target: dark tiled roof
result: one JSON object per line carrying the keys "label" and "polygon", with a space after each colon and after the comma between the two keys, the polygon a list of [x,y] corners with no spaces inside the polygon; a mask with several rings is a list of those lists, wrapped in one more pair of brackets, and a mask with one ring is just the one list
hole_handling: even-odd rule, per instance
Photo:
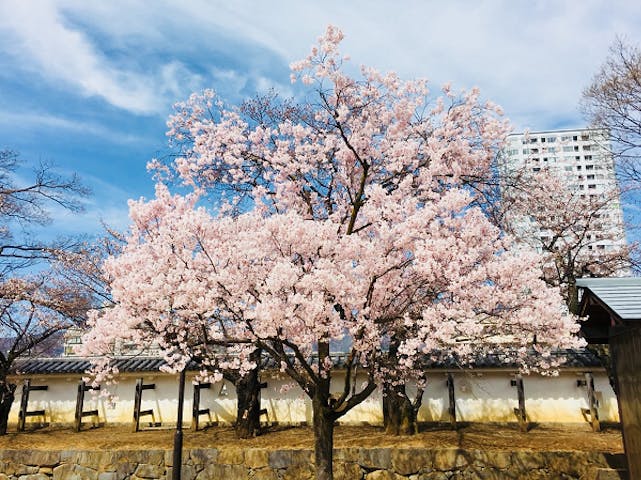
{"label": "dark tiled roof", "polygon": [[[57,358],[43,358],[21,359],[17,360],[14,369],[15,373],[24,374],[84,374],[91,366],[90,359],[79,357],[59,357]],[[114,364],[117,368],[119,372],[150,372],[159,371],[160,367],[166,365],[165,360],[159,357],[147,357],[131,356],[129,357],[122,357],[114,359]],[[188,366],[188,370],[197,370],[198,366],[195,362],[191,362]]]}
{"label": "dark tiled roof", "polygon": [[[73,357],[59,357],[57,358],[43,358],[19,359],[14,366],[15,373],[24,374],[83,374],[91,367],[89,358]],[[147,372],[156,372],[167,363],[160,357],[129,356],[114,359],[114,364],[120,373]],[[558,354],[566,357],[566,362],[562,368],[597,368],[603,366],[597,356],[590,350],[578,350],[562,352]],[[504,354],[486,354],[478,357],[467,366],[472,368],[483,369],[495,369],[504,368],[517,369],[519,365]],[[442,355],[436,358],[426,359],[425,369],[441,369],[456,370],[465,367],[457,359],[451,356]],[[340,367],[345,361],[346,355],[333,354],[336,366]],[[188,370],[194,371],[199,369],[198,363],[191,361],[188,366]],[[267,368],[273,363],[268,361]]]}

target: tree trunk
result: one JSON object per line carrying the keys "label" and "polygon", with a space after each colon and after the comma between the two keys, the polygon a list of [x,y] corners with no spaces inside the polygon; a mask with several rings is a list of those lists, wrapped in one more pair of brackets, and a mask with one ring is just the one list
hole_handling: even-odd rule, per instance
{"label": "tree trunk", "polygon": [[383,391],[383,402],[384,422],[385,432],[390,435],[413,435],[418,432],[417,417],[418,407],[411,402],[406,393],[404,384],[398,385],[391,385],[385,384]]}
{"label": "tree trunk", "polygon": [[567,289],[567,304],[569,312],[573,314],[578,314],[579,307],[578,292],[578,288],[576,285],[576,279],[571,278],[568,282]]}
{"label": "tree trunk", "polygon": [[14,395],[16,388],[16,384],[8,383],[5,379],[0,381],[0,435],[4,435],[7,433],[8,419],[11,407],[14,400]]}
{"label": "tree trunk", "polygon": [[315,458],[316,480],[333,480],[333,437],[335,422],[333,416],[333,412],[326,404],[321,395],[317,395],[312,398],[313,414],[313,421],[315,445]]}
{"label": "tree trunk", "polygon": [[236,433],[239,438],[249,438],[254,437],[260,434],[260,418],[261,388],[259,376],[260,370],[260,361],[261,351],[258,349],[251,354],[251,359],[255,362],[257,366],[244,376],[238,376],[234,381],[237,397],[237,418],[235,426]]}
{"label": "tree trunk", "polygon": [[[418,392],[414,405],[409,398],[406,391],[405,384],[393,385],[389,383],[385,383],[383,387],[383,413],[384,427],[387,434],[394,435],[415,435],[418,431],[417,416],[422,400],[422,389]],[[390,364],[394,364],[398,362],[397,354],[400,343],[400,337],[396,335],[391,335],[388,354]]]}

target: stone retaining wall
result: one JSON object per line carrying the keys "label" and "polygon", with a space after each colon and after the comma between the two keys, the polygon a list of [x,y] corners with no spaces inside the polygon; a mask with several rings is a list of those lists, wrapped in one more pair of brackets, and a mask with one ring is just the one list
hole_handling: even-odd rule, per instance
{"label": "stone retaining wall", "polygon": [[[586,480],[600,478],[599,469],[622,468],[625,461],[623,455],[606,454],[595,452],[563,452],[495,451],[448,449],[435,449],[429,450],[413,448],[383,449],[350,448],[335,450],[335,480],[405,480],[522,479],[565,479]],[[0,480],[154,480],[171,478],[172,451],[158,450],[136,451],[129,450],[113,451],[50,451],[0,450]],[[184,451],[183,480],[243,479],[264,480],[302,480],[313,479],[313,452],[306,450],[293,450],[231,449],[193,449]]]}

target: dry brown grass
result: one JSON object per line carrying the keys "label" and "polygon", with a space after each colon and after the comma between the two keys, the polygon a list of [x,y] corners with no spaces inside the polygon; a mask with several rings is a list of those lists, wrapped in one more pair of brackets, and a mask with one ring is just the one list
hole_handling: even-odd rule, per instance
{"label": "dry brown grass", "polygon": [[[515,450],[523,449],[548,451],[563,450],[596,451],[618,453],[623,452],[621,431],[611,428],[595,434],[586,427],[538,426],[526,433],[522,433],[512,426],[473,424],[454,431],[444,428],[425,428],[416,436],[392,437],[384,434],[381,428],[366,426],[338,426],[335,435],[335,447],[417,447],[432,448],[457,447],[466,449]],[[67,427],[50,427],[22,433],[12,433],[0,438],[0,449],[38,449],[55,450],[76,449],[99,450],[150,449],[170,449],[173,441],[173,429],[157,429],[132,433],[127,426],[106,426],[76,433]],[[258,437],[245,440],[237,440],[231,427],[212,427],[198,432],[185,431],[184,442],[186,448],[228,448],[313,449],[313,435],[310,427],[274,427]]]}

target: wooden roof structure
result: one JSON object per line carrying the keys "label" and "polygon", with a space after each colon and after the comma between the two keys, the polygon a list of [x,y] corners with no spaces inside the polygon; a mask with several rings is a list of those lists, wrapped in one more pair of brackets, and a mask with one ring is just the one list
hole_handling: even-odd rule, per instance
{"label": "wooden roof structure", "polygon": [[581,329],[588,343],[608,343],[610,329],[616,327],[641,325],[641,278],[633,277],[624,277],[622,278],[590,278],[578,279],[576,284],[582,291],[581,300],[579,306],[579,316],[588,318],[583,323]]}

